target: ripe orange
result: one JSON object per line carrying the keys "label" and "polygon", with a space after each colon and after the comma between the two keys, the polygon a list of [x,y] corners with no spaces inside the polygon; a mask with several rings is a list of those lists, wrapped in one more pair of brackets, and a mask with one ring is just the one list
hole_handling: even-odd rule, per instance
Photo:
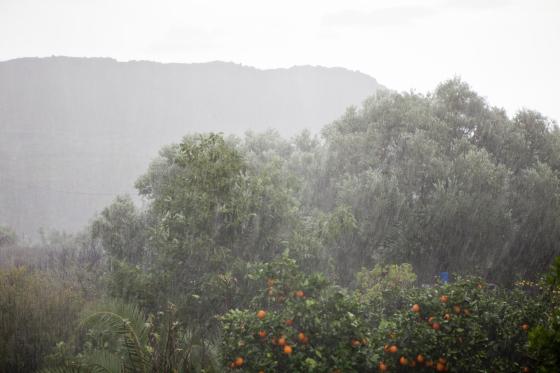
{"label": "ripe orange", "polygon": [[435,330],[439,330],[441,326],[440,323],[436,322],[435,321],[432,325],[432,328]]}
{"label": "ripe orange", "polygon": [[258,335],[262,338],[266,337],[267,334],[266,331],[265,331],[261,329],[260,331],[259,329]]}
{"label": "ripe orange", "polygon": [[408,364],[408,359],[406,357],[402,356],[401,356],[399,360],[399,364],[402,366],[404,366]]}
{"label": "ripe orange", "polygon": [[380,372],[386,372],[388,368],[386,364],[382,361],[381,361],[378,366]]}
{"label": "ripe orange", "polygon": [[259,310],[257,313],[257,317],[261,320],[263,320],[264,319],[266,315],[266,311],[262,310]]}
{"label": "ripe orange", "polygon": [[453,309],[454,311],[457,315],[461,313],[461,309],[460,305],[454,305]]}
{"label": "ripe orange", "polygon": [[416,358],[416,361],[421,364],[425,361],[425,357],[421,354],[418,354]]}
{"label": "ripe orange", "polygon": [[301,333],[298,333],[298,340],[303,343],[305,341],[306,337],[304,333],[303,332],[299,332]]}
{"label": "ripe orange", "polygon": [[287,345],[285,345],[283,350],[284,354],[289,355],[293,352],[293,350],[291,346]]}
{"label": "ripe orange", "polygon": [[522,372],[525,373],[529,373],[530,371],[531,370],[527,367],[522,367]]}
{"label": "ripe orange", "polygon": [[446,359],[444,357],[440,357],[438,360],[438,362],[445,365],[446,363]]}
{"label": "ripe orange", "polygon": [[398,347],[395,345],[391,345],[389,348],[389,352],[392,353],[396,353],[398,351]]}
{"label": "ripe orange", "polygon": [[440,302],[445,303],[447,303],[449,299],[450,298],[446,295],[441,295],[439,299],[440,299]]}
{"label": "ripe orange", "polygon": [[420,306],[418,304],[414,304],[411,309],[411,311],[415,313],[419,313],[420,311]]}
{"label": "ripe orange", "polygon": [[361,342],[360,341],[356,339],[352,339],[351,343],[352,347],[356,348],[360,346],[361,344]]}
{"label": "ripe orange", "polygon": [[299,298],[303,298],[304,296],[304,292],[301,290],[299,290],[295,292],[295,296]]}
{"label": "ripe orange", "polygon": [[446,369],[446,368],[445,364],[444,364],[440,362],[439,361],[436,365],[436,371],[440,372],[444,372]]}
{"label": "ripe orange", "polygon": [[525,323],[521,325],[521,329],[524,331],[528,331],[529,327],[530,326],[526,323]]}
{"label": "ripe orange", "polygon": [[449,314],[445,314],[444,317],[444,319],[449,321],[451,318],[451,316]]}
{"label": "ripe orange", "polygon": [[286,345],[286,340],[284,336],[281,336],[278,340],[277,342],[279,346],[283,346]]}
{"label": "ripe orange", "polygon": [[234,362],[234,364],[236,367],[240,367],[244,364],[244,360],[243,357],[237,357]]}
{"label": "ripe orange", "polygon": [[285,321],[285,324],[288,326],[292,326],[293,324],[293,320],[291,319],[289,319]]}

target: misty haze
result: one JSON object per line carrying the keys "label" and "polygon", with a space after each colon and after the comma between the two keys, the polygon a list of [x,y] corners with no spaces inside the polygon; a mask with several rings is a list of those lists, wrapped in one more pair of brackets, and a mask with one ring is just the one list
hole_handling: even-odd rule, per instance
{"label": "misty haze", "polygon": [[0,203],[0,372],[84,373],[293,372],[357,373],[366,372],[560,372],[560,131],[557,92],[560,81],[560,5],[554,0],[428,1],[350,1],[268,2],[101,0],[97,2],[4,0],[0,2]]}

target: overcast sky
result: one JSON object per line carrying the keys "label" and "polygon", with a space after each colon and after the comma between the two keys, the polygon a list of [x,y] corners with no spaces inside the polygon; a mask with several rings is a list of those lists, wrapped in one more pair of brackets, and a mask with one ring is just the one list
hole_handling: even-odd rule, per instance
{"label": "overcast sky", "polygon": [[443,80],[458,74],[494,105],[506,108],[511,116],[520,107],[535,109],[556,120],[560,120],[560,100],[557,92],[560,85],[560,0],[339,0],[297,1],[243,0],[0,0],[0,61],[29,56],[48,56],[55,55],[112,57],[122,61],[143,59],[165,62],[201,62],[217,60],[231,61],[261,68],[289,67],[295,65],[339,66],[367,73],[389,88],[424,92],[432,89]]}

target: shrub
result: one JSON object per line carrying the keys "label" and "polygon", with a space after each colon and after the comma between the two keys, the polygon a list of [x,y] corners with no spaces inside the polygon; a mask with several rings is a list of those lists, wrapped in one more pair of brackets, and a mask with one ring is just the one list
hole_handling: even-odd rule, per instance
{"label": "shrub", "polygon": [[36,370],[43,362],[46,356],[54,351],[55,345],[61,341],[71,341],[77,326],[78,316],[82,306],[82,300],[77,289],[69,285],[54,279],[41,272],[33,272],[21,267],[8,270],[0,270],[0,372],[27,372]]}

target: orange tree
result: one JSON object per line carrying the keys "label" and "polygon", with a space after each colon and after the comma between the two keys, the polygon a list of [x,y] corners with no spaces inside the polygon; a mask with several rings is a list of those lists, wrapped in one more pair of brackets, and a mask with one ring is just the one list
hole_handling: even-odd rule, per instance
{"label": "orange tree", "polygon": [[417,371],[462,372],[473,371],[528,372],[536,370],[537,362],[528,350],[528,333],[545,319],[550,309],[550,299],[538,284],[519,282],[514,289],[502,289],[486,284],[481,278],[459,278],[450,284],[439,284],[426,288],[401,289],[397,296],[387,291],[366,294],[360,287],[353,293],[331,284],[319,275],[308,275],[299,271],[294,261],[286,257],[253,268],[251,278],[262,286],[247,310],[232,310],[222,317],[222,351],[227,369],[253,372],[294,371],[341,372],[398,372]]}
{"label": "orange tree", "polygon": [[381,322],[379,332],[384,336],[383,358],[381,359],[383,366],[392,371],[406,371],[410,370],[463,372],[468,371],[530,371],[534,363],[527,350],[527,341],[528,333],[543,317],[549,304],[544,294],[534,289],[527,289],[527,283],[522,283],[518,288],[511,290],[490,289],[480,278],[465,278],[446,285],[438,285],[425,289],[413,289],[409,295],[409,303],[407,308],[396,312],[393,316]]}
{"label": "orange tree", "polygon": [[298,270],[294,261],[284,256],[270,263],[259,266],[253,276],[263,284],[261,292],[256,296],[250,310],[232,310],[222,317],[223,335],[223,355],[228,368],[254,372],[289,371],[346,372],[362,372],[370,370],[379,356],[371,351],[371,346],[379,344],[373,341],[360,306],[352,296],[342,289],[331,285],[320,275],[305,275]]}
{"label": "orange tree", "polygon": [[546,279],[546,292],[551,300],[552,306],[545,320],[530,331],[529,342],[530,352],[537,362],[537,371],[542,373],[557,372],[560,366],[560,256],[555,259]]}

